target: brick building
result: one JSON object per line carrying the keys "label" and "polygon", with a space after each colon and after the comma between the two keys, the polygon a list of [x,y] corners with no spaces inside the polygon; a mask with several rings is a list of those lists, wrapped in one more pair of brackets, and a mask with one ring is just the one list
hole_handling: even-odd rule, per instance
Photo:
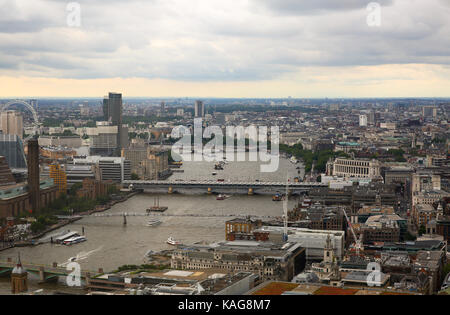
{"label": "brick building", "polygon": [[15,184],[16,183],[13,175],[4,156],[0,156],[0,186],[9,185]]}
{"label": "brick building", "polygon": [[85,178],[82,183],[82,187],[77,193],[78,197],[80,198],[97,199],[95,198],[106,196],[108,192],[108,188],[113,185],[115,185],[110,181],[106,182],[87,178]]}

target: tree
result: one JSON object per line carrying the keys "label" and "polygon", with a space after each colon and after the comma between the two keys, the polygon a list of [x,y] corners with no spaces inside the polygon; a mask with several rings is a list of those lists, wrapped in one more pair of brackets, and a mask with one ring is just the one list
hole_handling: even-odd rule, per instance
{"label": "tree", "polygon": [[69,194],[70,196],[74,196],[78,193],[76,192],[82,188],[82,183],[77,183],[73,185],[72,185],[70,189],[69,190]]}
{"label": "tree", "polygon": [[421,225],[418,232],[420,237],[421,236],[423,236],[421,235],[426,234],[426,227],[422,225],[422,227]]}
{"label": "tree", "polygon": [[131,180],[139,180],[140,178],[136,173],[132,173],[131,176]]}
{"label": "tree", "polygon": [[444,277],[448,274],[450,273],[450,263],[449,263],[445,265],[443,271]]}
{"label": "tree", "polygon": [[414,235],[409,232],[407,232],[404,237],[404,240],[407,241],[415,241],[417,239]]}
{"label": "tree", "polygon": [[40,232],[44,230],[46,226],[41,223],[37,221],[36,222],[32,222],[30,228],[32,232],[33,233],[35,234]]}

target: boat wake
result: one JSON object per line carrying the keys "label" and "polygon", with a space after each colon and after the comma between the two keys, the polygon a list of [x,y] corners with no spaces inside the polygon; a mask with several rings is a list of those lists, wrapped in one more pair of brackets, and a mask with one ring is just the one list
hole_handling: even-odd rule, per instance
{"label": "boat wake", "polygon": [[100,247],[94,250],[88,251],[83,251],[79,253],[75,256],[70,258],[65,262],[57,265],[59,266],[57,267],[65,267],[69,264],[73,262],[79,262],[83,260],[85,260],[95,253],[103,249],[103,246]]}

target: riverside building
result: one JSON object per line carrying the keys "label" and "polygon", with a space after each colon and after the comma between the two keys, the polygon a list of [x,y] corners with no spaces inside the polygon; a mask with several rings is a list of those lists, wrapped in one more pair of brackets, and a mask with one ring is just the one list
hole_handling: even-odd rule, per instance
{"label": "riverside building", "polygon": [[337,158],[332,165],[332,175],[346,178],[350,177],[367,178],[376,179],[381,177],[381,166],[378,160],[363,160],[341,159]]}

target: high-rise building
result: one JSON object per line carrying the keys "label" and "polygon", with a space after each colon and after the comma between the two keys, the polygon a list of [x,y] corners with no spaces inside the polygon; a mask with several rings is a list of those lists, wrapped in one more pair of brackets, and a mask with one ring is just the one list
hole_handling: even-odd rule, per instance
{"label": "high-rise building", "polygon": [[0,149],[1,155],[5,157],[8,164],[10,168],[27,168],[27,164],[22,141],[17,135],[6,135],[0,133]]}
{"label": "high-rise building", "polygon": [[368,123],[368,119],[367,115],[360,115],[359,118],[359,123],[360,127],[367,127]]}
{"label": "high-rise building", "polygon": [[205,107],[203,101],[197,100],[195,103],[195,117],[197,118],[206,116],[205,115]]}
{"label": "high-rise building", "polygon": [[122,99],[122,94],[116,93],[109,93],[109,96],[105,96],[104,100],[103,101],[103,109],[104,117],[105,121],[109,121],[114,125],[121,125],[122,123],[122,110],[123,106]]}
{"label": "high-rise building", "polygon": [[30,196],[30,203],[32,212],[35,213],[40,210],[40,181],[39,158],[39,148],[38,139],[34,138],[28,141],[28,189]]}
{"label": "high-rise building", "polygon": [[[114,155],[120,155],[120,150],[128,145],[123,141],[128,138],[127,130],[126,132],[122,127],[123,109],[122,94],[118,93],[109,93],[109,96],[105,97],[103,101],[103,108],[104,120],[108,122],[113,126],[118,126],[117,143],[117,149]],[[127,133],[124,137],[123,133]]]}
{"label": "high-rise building", "polygon": [[80,166],[84,165],[87,166],[93,166],[95,174],[97,180],[107,181],[111,181],[117,183],[123,182],[125,180],[131,180],[131,162],[121,157],[113,157],[91,156],[81,158],[74,158],[73,165]]}
{"label": "high-rise building", "polygon": [[51,164],[50,167],[49,173],[49,177],[53,179],[55,185],[57,185],[59,194],[60,193],[65,194],[67,193],[67,177],[66,173],[61,167],[59,164]]}
{"label": "high-rise building", "polygon": [[373,110],[367,114],[368,125],[376,126],[380,120],[381,115],[379,114],[381,113],[376,112]]}
{"label": "high-rise building", "polygon": [[161,113],[164,113],[166,111],[165,107],[165,103],[163,100],[161,103]]}
{"label": "high-rise building", "polygon": [[6,111],[5,111],[0,114],[1,128],[4,134],[15,135],[22,139],[23,137],[23,116],[21,112],[10,110]]}
{"label": "high-rise building", "polygon": [[87,128],[86,130],[87,134],[91,139],[90,154],[93,155],[110,156],[114,156],[119,147],[118,144],[119,139],[118,137],[119,131],[118,126],[113,126],[108,122],[97,122],[97,127],[93,128]]}
{"label": "high-rise building", "polygon": [[422,110],[422,114],[424,118],[426,118],[431,117],[436,118],[437,114],[437,108],[434,106],[424,106]]}

